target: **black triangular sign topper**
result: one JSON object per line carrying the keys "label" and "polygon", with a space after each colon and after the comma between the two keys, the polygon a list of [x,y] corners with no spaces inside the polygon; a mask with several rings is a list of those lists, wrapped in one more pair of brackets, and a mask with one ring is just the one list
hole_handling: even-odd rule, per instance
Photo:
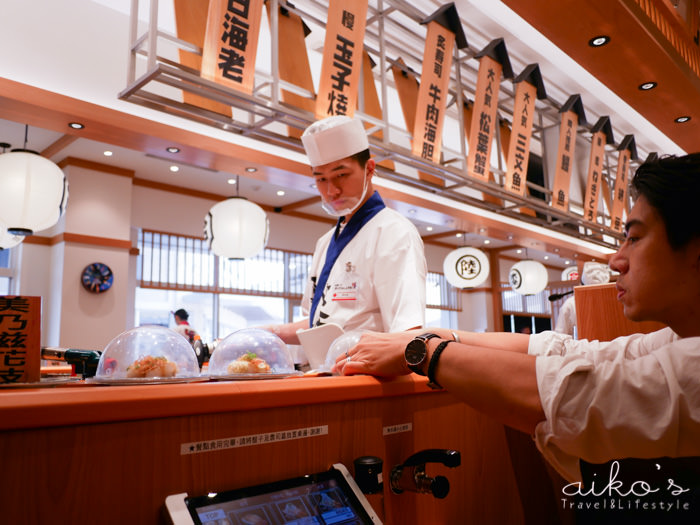
{"label": "black triangular sign topper", "polygon": [[488,56],[502,65],[503,71],[503,78],[512,79],[514,75],[510,62],[504,39],[501,37],[492,41],[474,57],[478,59],[484,56]]}
{"label": "black triangular sign topper", "polygon": [[542,100],[546,98],[546,93],[545,88],[538,64],[534,63],[527,66],[513,81],[514,84],[524,81],[536,87],[536,93],[537,99]]}
{"label": "black triangular sign topper", "polygon": [[454,3],[449,3],[442,6],[436,11],[428,17],[421,21],[421,25],[434,21],[449,30],[455,34],[455,39],[458,49],[463,49],[469,46],[461,24],[457,10]]}
{"label": "black triangular sign topper", "polygon": [[609,116],[601,116],[591,130],[592,135],[597,132],[603,132],[606,137],[606,145],[614,144],[614,140],[612,127],[611,122]]}
{"label": "black triangular sign topper", "polygon": [[630,156],[631,160],[636,160],[638,159],[636,147],[636,143],[633,134],[627,134],[623,139],[620,145],[617,149],[619,151],[630,150]]}
{"label": "black triangular sign topper", "polygon": [[570,96],[562,107],[559,111],[559,113],[563,113],[567,111],[573,111],[578,117],[579,125],[584,125],[587,123],[583,105],[582,100],[580,94],[575,94]]}

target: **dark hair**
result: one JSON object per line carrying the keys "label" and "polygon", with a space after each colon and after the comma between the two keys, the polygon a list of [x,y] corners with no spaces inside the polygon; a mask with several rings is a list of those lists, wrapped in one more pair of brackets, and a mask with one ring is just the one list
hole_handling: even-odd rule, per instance
{"label": "dark hair", "polygon": [[694,239],[700,237],[700,213],[698,209],[700,196],[700,152],[683,156],[665,156],[646,161],[637,170],[631,182],[634,199],[642,195],[658,212],[664,221],[670,246],[676,251]]}
{"label": "dark hair", "polygon": [[187,320],[189,316],[189,315],[186,310],[182,309],[179,309],[174,312],[174,315],[184,320]]}
{"label": "dark hair", "polygon": [[356,160],[361,167],[365,167],[365,166],[367,162],[370,158],[370,152],[369,148],[359,152],[348,157],[355,160]]}

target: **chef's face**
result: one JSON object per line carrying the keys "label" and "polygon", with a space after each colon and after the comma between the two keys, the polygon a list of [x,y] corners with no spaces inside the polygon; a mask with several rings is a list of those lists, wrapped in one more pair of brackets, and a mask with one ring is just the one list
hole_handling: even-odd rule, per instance
{"label": "chef's face", "polygon": [[336,210],[351,208],[363,197],[363,191],[367,179],[368,191],[364,194],[365,199],[372,194],[371,178],[374,172],[375,164],[374,159],[369,159],[364,167],[353,157],[348,157],[324,165],[313,167],[312,171],[317,189],[325,202]]}
{"label": "chef's face", "polygon": [[693,316],[699,302],[698,277],[698,257],[700,241],[696,239],[681,249],[673,250],[669,243],[664,222],[660,214],[644,197],[640,196],[632,209],[626,225],[626,238],[619,250],[610,261],[610,268],[621,273],[616,282],[618,300],[622,303],[626,317],[634,321],[655,320],[668,324],[678,332],[674,326],[689,320],[689,315]]}

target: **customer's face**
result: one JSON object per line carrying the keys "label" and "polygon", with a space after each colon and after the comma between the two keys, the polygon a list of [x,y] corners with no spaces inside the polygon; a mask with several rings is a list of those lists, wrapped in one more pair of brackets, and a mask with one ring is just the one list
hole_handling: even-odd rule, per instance
{"label": "customer's face", "polygon": [[345,158],[321,166],[313,167],[312,171],[318,191],[323,199],[335,209],[338,210],[350,207],[362,197],[365,181],[365,175],[370,178],[374,168],[374,160],[370,158],[364,168],[354,158]]}
{"label": "customer's face", "polygon": [[622,303],[626,317],[634,321],[655,320],[674,326],[689,320],[689,316],[699,307],[698,242],[692,241],[688,246],[676,251],[671,249],[662,217],[655,208],[650,205],[644,197],[640,197],[632,209],[626,225],[626,239],[615,256],[610,261],[610,268],[621,273],[616,283],[618,300]]}

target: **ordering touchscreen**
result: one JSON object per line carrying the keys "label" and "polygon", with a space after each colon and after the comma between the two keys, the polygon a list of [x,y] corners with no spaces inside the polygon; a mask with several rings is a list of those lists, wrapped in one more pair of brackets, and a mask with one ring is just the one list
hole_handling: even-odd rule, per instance
{"label": "ordering touchscreen", "polygon": [[360,525],[381,523],[343,465],[335,465],[329,471],[267,484],[224,492],[213,495],[196,497],[185,497],[184,501],[193,523],[208,525],[268,525],[285,524],[302,525],[345,524]]}

